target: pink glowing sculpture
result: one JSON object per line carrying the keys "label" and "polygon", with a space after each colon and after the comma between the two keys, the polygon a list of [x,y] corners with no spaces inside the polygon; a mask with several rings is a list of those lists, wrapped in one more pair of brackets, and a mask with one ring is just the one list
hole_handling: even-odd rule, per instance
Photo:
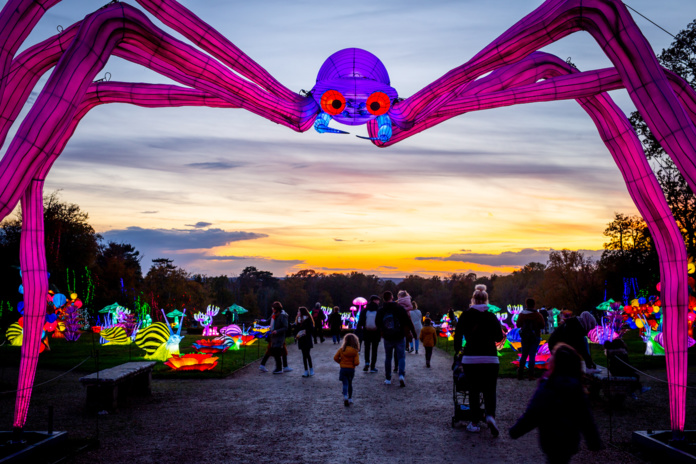
{"label": "pink glowing sculpture", "polygon": [[[681,235],[631,124],[605,92],[624,87],[653,132],[691,186],[696,191],[696,126],[696,94],[683,79],[662,68],[644,37],[621,0],[547,0],[468,61],[402,101],[390,85],[387,71],[375,56],[361,49],[346,49],[337,53],[321,67],[314,90],[306,97],[290,91],[222,35],[174,0],[137,0],[141,6],[196,46],[189,45],[160,30],[142,12],[125,3],[112,2],[56,35],[15,54],[44,13],[60,0],[8,0],[0,13],[0,146],[38,80],[50,67],[54,70],[12,139],[0,163],[0,221],[21,201],[23,217],[20,258],[25,294],[24,332],[14,424],[20,430],[25,423],[36,367],[48,289],[43,228],[43,184],[48,173],[82,119],[94,106],[118,102],[148,107],[197,106],[241,108],[302,133],[313,126],[321,133],[343,132],[329,127],[330,120],[350,125],[366,123],[372,143],[384,148],[460,114],[525,103],[573,99],[589,114],[624,177],[629,193],[647,224],[659,254],[662,285],[661,296],[672,429],[683,430],[685,420],[687,340],[687,258]],[[591,34],[615,67],[582,73],[556,57],[536,51],[581,29]],[[149,68],[181,85],[159,85],[93,81],[112,54]]]}
{"label": "pink glowing sculpture", "polygon": [[219,307],[212,305],[208,305],[205,313],[199,312],[194,315],[194,319],[200,323],[204,328],[203,332],[203,336],[220,336],[217,327],[212,326],[213,318],[219,313],[220,309]]}

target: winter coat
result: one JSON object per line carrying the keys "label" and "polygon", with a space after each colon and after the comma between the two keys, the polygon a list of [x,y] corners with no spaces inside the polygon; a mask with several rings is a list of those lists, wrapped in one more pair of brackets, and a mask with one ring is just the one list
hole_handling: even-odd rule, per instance
{"label": "winter coat", "polygon": [[[403,307],[395,302],[391,301],[389,302],[385,302],[382,308],[378,312],[376,319],[377,325],[383,338],[391,342],[397,342],[405,338],[406,333],[410,333],[413,337],[417,337],[416,331],[410,318]],[[389,313],[393,313],[398,320],[403,331],[400,335],[393,335],[385,334],[384,325],[384,317]]]}
{"label": "winter coat", "polygon": [[437,342],[437,332],[435,328],[431,326],[424,326],[420,332],[419,339],[422,343],[424,347],[432,347],[436,346]]}
{"label": "winter coat", "polygon": [[554,330],[548,340],[549,349],[553,352],[554,347],[558,343],[564,343],[575,349],[584,360],[588,368],[593,368],[595,365],[591,357],[588,344],[585,338],[587,334],[576,317],[570,317],[564,323]]}
{"label": "winter coat", "polygon": [[533,310],[523,310],[518,316],[516,323],[517,327],[521,329],[530,329],[533,331],[533,336],[537,339],[541,337],[541,332],[545,325],[544,319],[542,315],[537,311]]}
{"label": "winter coat", "polygon": [[286,334],[289,328],[288,315],[284,310],[280,314],[276,314],[274,319],[273,326],[273,330],[276,334],[271,333],[270,337],[271,347],[274,348],[280,348],[284,346]]}
{"label": "winter coat", "polygon": [[328,318],[329,324],[330,329],[332,334],[339,334],[341,330],[342,326],[342,321],[340,313],[336,311],[332,311]]}
{"label": "winter coat", "polygon": [[461,313],[456,326],[454,336],[454,347],[461,347],[464,338],[466,341],[466,345],[462,351],[463,355],[468,356],[493,356],[497,357],[497,348],[496,344],[502,341],[505,337],[501,327],[500,323],[494,313],[488,311],[488,305],[474,305]]}
{"label": "winter coat", "polygon": [[349,368],[353,369],[360,364],[360,359],[359,352],[355,348],[348,346],[344,349],[342,348],[337,351],[334,357],[334,361],[340,364],[340,368]]}
{"label": "winter coat", "polygon": [[540,445],[543,452],[549,456],[563,456],[570,457],[578,452],[581,433],[584,437],[590,450],[598,450],[601,446],[601,440],[594,422],[588,400],[578,379],[562,376],[555,377],[551,375],[549,379],[542,379],[524,414],[520,417],[515,425],[509,431],[511,438],[515,439],[538,427]]}
{"label": "winter coat", "polygon": [[315,328],[314,329],[313,320],[311,317],[306,317],[303,321],[298,323],[297,328],[298,333],[304,330],[305,334],[297,339],[298,348],[301,350],[307,349],[311,349],[313,346],[313,336]]}

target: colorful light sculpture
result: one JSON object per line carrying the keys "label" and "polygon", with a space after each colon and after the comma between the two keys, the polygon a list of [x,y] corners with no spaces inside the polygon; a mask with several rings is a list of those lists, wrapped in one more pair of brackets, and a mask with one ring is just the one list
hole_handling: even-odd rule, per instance
{"label": "colorful light sculpture", "polygon": [[220,339],[202,339],[192,344],[192,345],[197,352],[210,354],[221,353],[227,351],[234,342],[230,339],[230,341]]}
{"label": "colorful light sculpture", "polygon": [[[8,0],[0,13],[0,141],[4,141],[39,78],[51,67],[56,67],[17,130],[0,163],[0,220],[6,217],[21,200],[23,217],[20,257],[25,295],[26,317],[14,426],[20,428],[24,425],[36,367],[47,288],[43,225],[43,182],[85,113],[99,104],[122,102],[149,107],[196,106],[242,108],[301,133],[313,126],[321,132],[343,132],[329,127],[331,118],[348,125],[366,123],[372,143],[384,148],[447,120],[469,112],[526,103],[573,99],[589,114],[624,177],[629,192],[648,227],[658,251],[663,288],[660,299],[663,303],[672,429],[684,430],[688,296],[686,280],[687,258],[681,234],[628,120],[605,92],[624,87],[656,138],[668,153],[692,189],[696,191],[696,133],[693,91],[683,79],[663,69],[621,0],[547,0],[468,61],[404,100],[399,99],[381,62],[365,50],[347,49],[336,53],[321,67],[314,90],[307,97],[293,93],[211,27],[174,0],[137,0],[140,5],[203,51],[164,33],[136,8],[124,3],[110,3],[54,36],[15,55],[44,13],[59,0]],[[535,51],[580,30],[589,32],[615,67],[582,73],[556,57]],[[112,54],[145,66],[184,86],[92,82]]]}
{"label": "colorful light sculpture", "polygon": [[214,357],[210,354],[190,353],[182,356],[177,354],[170,357],[164,364],[173,369],[173,370],[184,371],[194,370],[201,371],[211,370],[216,367],[218,358]]}
{"label": "colorful light sculpture", "polygon": [[194,319],[200,323],[204,328],[203,332],[203,336],[218,336],[219,334],[217,327],[211,327],[213,322],[213,318],[219,313],[220,309],[219,307],[210,304],[207,308],[205,313],[199,312],[194,315]]}
{"label": "colorful light sculpture", "polygon": [[135,340],[136,345],[146,351],[145,359],[155,360],[164,362],[174,355],[179,355],[179,343],[184,337],[180,335],[182,325],[180,325],[177,333],[173,333],[163,310],[161,310],[166,322],[156,322],[144,329],[138,331]]}

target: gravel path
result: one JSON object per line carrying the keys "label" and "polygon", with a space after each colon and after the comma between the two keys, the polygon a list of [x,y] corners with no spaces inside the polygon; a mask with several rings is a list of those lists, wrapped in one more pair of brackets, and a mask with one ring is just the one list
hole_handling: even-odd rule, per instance
{"label": "gravel path", "polygon": [[[450,424],[452,413],[450,358],[443,352],[435,350],[432,369],[425,369],[424,355],[407,355],[406,388],[384,385],[383,350],[378,359],[379,374],[366,374],[359,367],[354,382],[354,405],[347,409],[343,404],[337,366],[332,359],[337,346],[328,341],[312,350],[316,374],[313,378],[302,378],[301,356],[295,345],[289,347],[289,362],[295,371],[279,375],[259,372],[257,362],[226,379],[203,381],[154,381],[152,398],[137,401],[132,406],[116,414],[100,417],[101,448],[78,455],[75,463],[116,462],[162,463],[209,463],[247,461],[321,463],[432,463],[434,459],[449,462],[539,463],[545,460],[536,443],[536,432],[513,442],[505,433],[533,392],[534,382],[500,379],[498,420],[503,433],[495,440],[485,428],[480,434],[467,433],[462,424],[453,430]],[[595,454],[585,451],[576,457],[576,462],[639,462],[628,454],[611,449]],[[93,424],[95,419],[83,418],[84,425]]]}
{"label": "gravel path", "polygon": [[[258,361],[227,378],[218,380],[154,380],[152,397],[134,399],[118,413],[98,417],[100,447],[72,457],[69,461],[81,464],[134,462],[164,464],[241,462],[342,463],[434,463],[432,461],[518,464],[545,462],[538,447],[536,432],[514,441],[507,437],[507,430],[519,416],[535,388],[535,382],[500,379],[498,385],[498,421],[502,436],[494,439],[486,428],[479,434],[468,433],[462,424],[453,429],[450,424],[453,411],[450,359],[443,351],[435,350],[431,369],[425,369],[424,355],[407,355],[406,388],[384,385],[383,350],[380,344],[377,374],[364,373],[359,366],[354,383],[354,406],[344,408],[337,366],[332,359],[337,347],[330,340],[312,349],[316,376],[302,379],[301,355],[296,346],[289,346],[289,362],[295,371],[279,375],[259,372]],[[70,375],[52,389],[37,389],[32,409],[43,412],[49,403],[56,406],[56,430],[66,430],[74,437],[95,437],[97,424],[95,417],[84,414],[84,393],[76,380],[80,375]],[[596,454],[583,449],[573,462],[642,462],[632,455],[611,446]],[[627,443],[631,431],[644,425],[635,410],[614,417],[614,438]],[[14,399],[4,397],[1,403],[0,420],[10,424]],[[26,429],[45,429],[45,413],[32,412]],[[601,407],[595,413],[604,440],[608,439],[606,416]]]}

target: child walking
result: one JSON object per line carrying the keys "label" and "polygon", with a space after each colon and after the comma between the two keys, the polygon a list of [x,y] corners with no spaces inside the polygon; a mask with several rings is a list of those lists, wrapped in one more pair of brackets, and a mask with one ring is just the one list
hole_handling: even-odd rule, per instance
{"label": "child walking", "polygon": [[341,346],[334,356],[334,361],[340,364],[339,379],[343,384],[344,406],[348,407],[353,403],[352,396],[353,391],[352,382],[355,375],[355,369],[359,364],[359,340],[357,336],[351,333],[346,335]]}
{"label": "child walking", "polygon": [[510,437],[515,439],[527,433],[535,428],[539,428],[539,440],[542,451],[546,454],[549,464],[568,463],[574,454],[578,452],[581,434],[584,436],[590,450],[598,450],[603,446],[592,416],[589,403],[580,381],[582,373],[581,368],[581,358],[571,346],[559,343],[553,353],[550,364],[550,374],[548,379],[542,379],[524,414],[509,431]]}
{"label": "child walking", "polygon": [[433,347],[437,345],[437,333],[434,327],[432,327],[432,323],[431,319],[426,317],[423,323],[424,326],[420,333],[419,338],[422,343],[425,350],[425,354],[426,368],[430,368],[432,366],[430,364],[433,351]]}

